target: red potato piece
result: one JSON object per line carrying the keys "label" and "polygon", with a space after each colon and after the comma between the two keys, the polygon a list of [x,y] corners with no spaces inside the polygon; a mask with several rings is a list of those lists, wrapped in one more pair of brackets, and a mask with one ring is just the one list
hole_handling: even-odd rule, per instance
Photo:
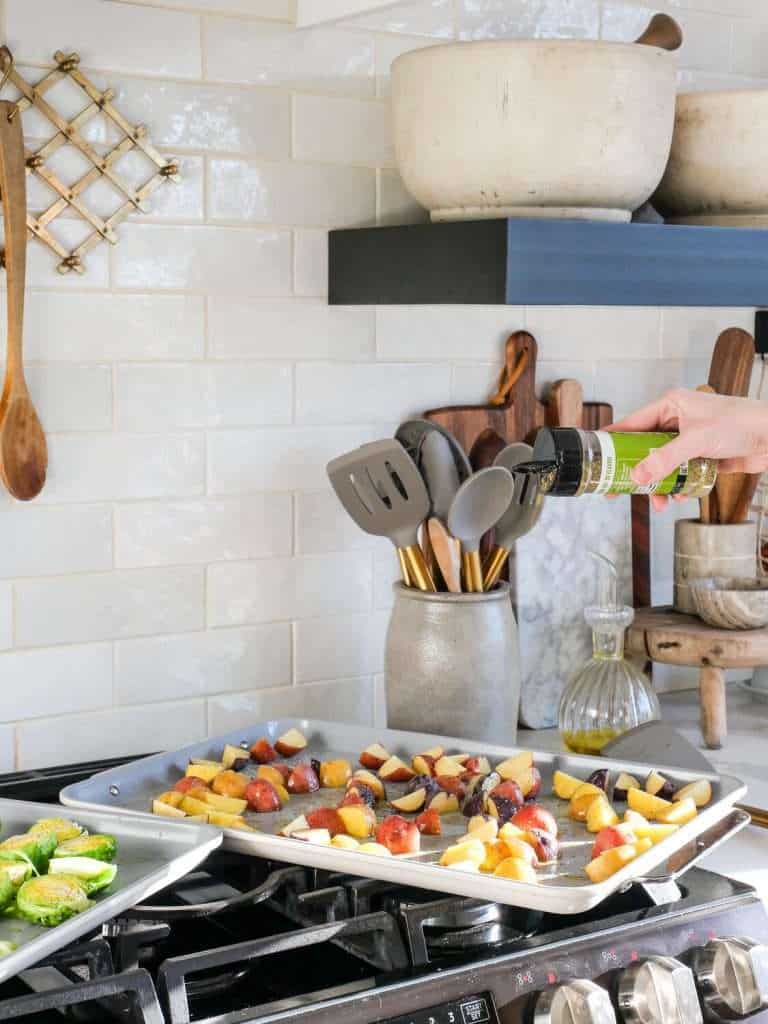
{"label": "red potato piece", "polygon": [[407,820],[398,815],[390,815],[381,822],[376,831],[376,841],[387,848],[393,855],[418,853],[420,847],[420,832],[415,822]]}
{"label": "red potato piece", "polygon": [[260,764],[267,764],[276,760],[278,756],[277,752],[265,737],[262,737],[253,744],[250,749],[250,758]]}
{"label": "red potato piece", "polygon": [[524,802],[524,795],[518,783],[512,780],[508,780],[500,784],[490,791],[489,796],[493,798],[499,797],[506,798],[521,807]]}
{"label": "red potato piece", "polygon": [[553,862],[558,858],[560,850],[560,844],[558,838],[550,833],[542,830],[535,829],[523,833],[522,840],[533,848],[539,863],[542,864]]}
{"label": "red potato piece", "polygon": [[427,835],[440,835],[442,831],[442,827],[440,815],[438,811],[432,808],[431,807],[419,814],[415,820],[416,826],[421,833]]}
{"label": "red potato piece", "polygon": [[375,795],[377,801],[382,801],[387,799],[387,794],[384,784],[381,779],[371,772],[364,769],[359,769],[353,775],[347,784],[348,791],[351,787],[361,783],[369,788]]}
{"label": "red potato piece", "polygon": [[197,777],[189,776],[185,776],[176,782],[174,786],[175,791],[183,793],[187,793],[196,789],[208,789],[210,785]]}
{"label": "red potato piece", "polygon": [[311,764],[304,762],[294,767],[288,779],[286,787],[291,794],[304,794],[317,791],[320,787],[319,779]]}
{"label": "red potato piece", "polygon": [[631,831],[622,829],[615,826],[608,826],[600,831],[597,835],[592,848],[591,859],[594,860],[607,850],[616,847],[628,844],[634,845],[637,841],[635,834]]}
{"label": "red potato piece", "polygon": [[414,771],[397,756],[392,756],[379,770],[379,777],[387,782],[402,782],[410,780],[415,775]]}
{"label": "red potato piece", "polygon": [[276,741],[275,746],[276,751],[282,756],[287,757],[292,757],[307,747],[307,740],[299,730],[292,728],[285,733]]}
{"label": "red potato piece", "polygon": [[345,795],[339,806],[358,805],[362,804],[374,808],[377,802],[376,795],[370,787],[362,783],[357,784],[349,787],[346,791]]}
{"label": "red potato piece", "polygon": [[556,820],[549,810],[540,804],[532,803],[524,806],[511,818],[512,824],[525,831],[538,830],[547,832],[554,836],[558,835],[558,828]]}
{"label": "red potato piece", "polygon": [[412,760],[412,768],[418,775],[435,776],[435,767],[436,759],[428,754],[418,754]]}
{"label": "red potato piece", "polygon": [[317,828],[327,829],[332,837],[341,834],[346,834],[346,827],[343,818],[336,809],[322,807],[306,813],[306,819],[309,827],[314,829]]}
{"label": "red potato piece", "polygon": [[488,775],[491,771],[491,767],[487,758],[483,756],[469,757],[463,764],[465,773],[472,775]]}
{"label": "red potato piece", "polygon": [[375,743],[368,746],[360,755],[359,762],[362,766],[371,770],[376,771],[390,759],[390,755],[380,743]]}
{"label": "red potato piece", "polygon": [[282,805],[279,794],[274,786],[268,781],[264,779],[254,779],[248,785],[245,792],[245,797],[251,810],[260,813],[272,812],[280,810]]}
{"label": "red potato piece", "polygon": [[440,789],[456,796],[460,802],[466,794],[466,784],[460,777],[454,776],[437,776],[435,780]]}

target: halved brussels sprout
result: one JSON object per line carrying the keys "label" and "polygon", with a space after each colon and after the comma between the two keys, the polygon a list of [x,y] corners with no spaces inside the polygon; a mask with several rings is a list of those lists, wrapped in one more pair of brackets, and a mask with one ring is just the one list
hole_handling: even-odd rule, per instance
{"label": "halved brussels sprout", "polygon": [[82,835],[59,844],[54,853],[54,858],[65,857],[88,857],[98,860],[108,862],[113,860],[117,853],[117,840],[113,836],[106,834],[96,834],[92,835]]}
{"label": "halved brussels sprout", "polygon": [[36,835],[46,832],[52,832],[56,836],[57,844],[67,840],[75,838],[83,834],[83,828],[79,825],[69,820],[57,817],[38,820],[28,831],[30,835]]}
{"label": "halved brussels sprout", "polygon": [[37,835],[24,834],[12,836],[0,843],[0,861],[25,861],[32,864],[38,872],[44,871],[51,856],[56,847],[56,838],[52,832],[45,832]]}
{"label": "halved brussels sprout", "polygon": [[33,878],[23,883],[16,895],[16,905],[19,915],[33,923],[48,927],[57,925],[69,918],[85,910],[91,905],[83,885],[78,879],[68,876],[46,875]]}
{"label": "halved brussels sprout", "polygon": [[16,894],[16,887],[6,872],[0,872],[0,910],[3,910],[11,904],[15,898]]}
{"label": "halved brussels sprout", "polygon": [[97,859],[89,857],[60,857],[53,858],[49,866],[49,875],[64,875],[73,877],[80,881],[89,895],[107,887],[115,878],[118,870],[117,865],[105,863]]}
{"label": "halved brussels sprout", "polygon": [[7,876],[10,880],[15,890],[34,873],[33,867],[28,861],[24,860],[14,861],[9,860],[5,861],[0,861],[0,873]]}
{"label": "halved brussels sprout", "polygon": [[0,958],[7,956],[13,952],[18,948],[17,944],[11,941],[5,940],[0,940]]}

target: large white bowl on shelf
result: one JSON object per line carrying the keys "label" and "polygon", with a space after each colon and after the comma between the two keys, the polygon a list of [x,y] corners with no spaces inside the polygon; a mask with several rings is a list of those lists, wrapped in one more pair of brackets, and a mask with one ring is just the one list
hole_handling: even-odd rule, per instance
{"label": "large white bowl on shelf", "polygon": [[668,159],[674,121],[676,80],[675,59],[672,53],[652,46],[573,40],[495,40],[441,45],[406,53],[394,61],[392,77],[393,126],[397,163],[406,187],[436,220],[462,220],[501,217],[537,217],[624,221],[655,192]]}
{"label": "large white bowl on shelf", "polygon": [[669,163],[653,203],[669,223],[768,228],[768,89],[756,90],[684,92],[678,96],[674,132]]}

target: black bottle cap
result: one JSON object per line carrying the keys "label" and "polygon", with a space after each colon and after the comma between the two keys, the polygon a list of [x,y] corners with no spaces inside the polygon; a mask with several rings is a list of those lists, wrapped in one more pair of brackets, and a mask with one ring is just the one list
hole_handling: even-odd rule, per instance
{"label": "black bottle cap", "polygon": [[533,455],[534,460],[554,462],[557,468],[556,478],[548,493],[554,496],[573,496],[578,495],[582,482],[584,455],[580,431],[574,428],[542,428],[537,433],[534,444]]}

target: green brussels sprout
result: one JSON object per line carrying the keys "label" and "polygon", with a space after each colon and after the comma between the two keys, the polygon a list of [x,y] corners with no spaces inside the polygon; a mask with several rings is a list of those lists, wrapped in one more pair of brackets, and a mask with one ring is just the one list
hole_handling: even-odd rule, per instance
{"label": "green brussels sprout", "polygon": [[9,860],[5,861],[0,861],[0,873],[8,877],[15,890],[34,873],[34,867],[27,861],[14,861]]}
{"label": "green brussels sprout", "polygon": [[16,943],[6,940],[0,940],[0,958],[4,957],[15,951],[18,947]]}
{"label": "green brussels sprout", "polygon": [[80,836],[84,832],[83,828],[79,825],[66,819],[54,817],[39,820],[28,830],[28,834],[33,835],[38,835],[45,832],[51,832],[55,834],[58,843]]}
{"label": "green brussels sprout", "polygon": [[114,860],[117,853],[117,842],[114,836],[106,834],[96,834],[94,835],[82,835],[59,844],[54,853],[54,858],[63,857],[88,857],[107,862]]}
{"label": "green brussels sprout", "polygon": [[75,878],[81,882],[88,895],[92,894],[109,886],[116,876],[118,870],[117,865],[111,864],[89,857],[59,857],[53,859],[49,866],[49,874],[64,875]]}
{"label": "green brussels sprout", "polygon": [[36,871],[41,872],[45,870],[48,862],[56,847],[56,838],[52,832],[45,832],[35,836],[28,834],[12,836],[0,843],[0,861],[24,861],[33,865]]}
{"label": "green brussels sprout", "polygon": [[4,910],[14,901],[16,894],[16,887],[8,874],[4,872],[0,872],[0,910]]}
{"label": "green brussels sprout", "polygon": [[57,925],[69,918],[87,909],[90,904],[85,888],[78,879],[61,875],[45,875],[32,878],[22,884],[16,895],[16,908],[19,915],[32,923],[48,927]]}

